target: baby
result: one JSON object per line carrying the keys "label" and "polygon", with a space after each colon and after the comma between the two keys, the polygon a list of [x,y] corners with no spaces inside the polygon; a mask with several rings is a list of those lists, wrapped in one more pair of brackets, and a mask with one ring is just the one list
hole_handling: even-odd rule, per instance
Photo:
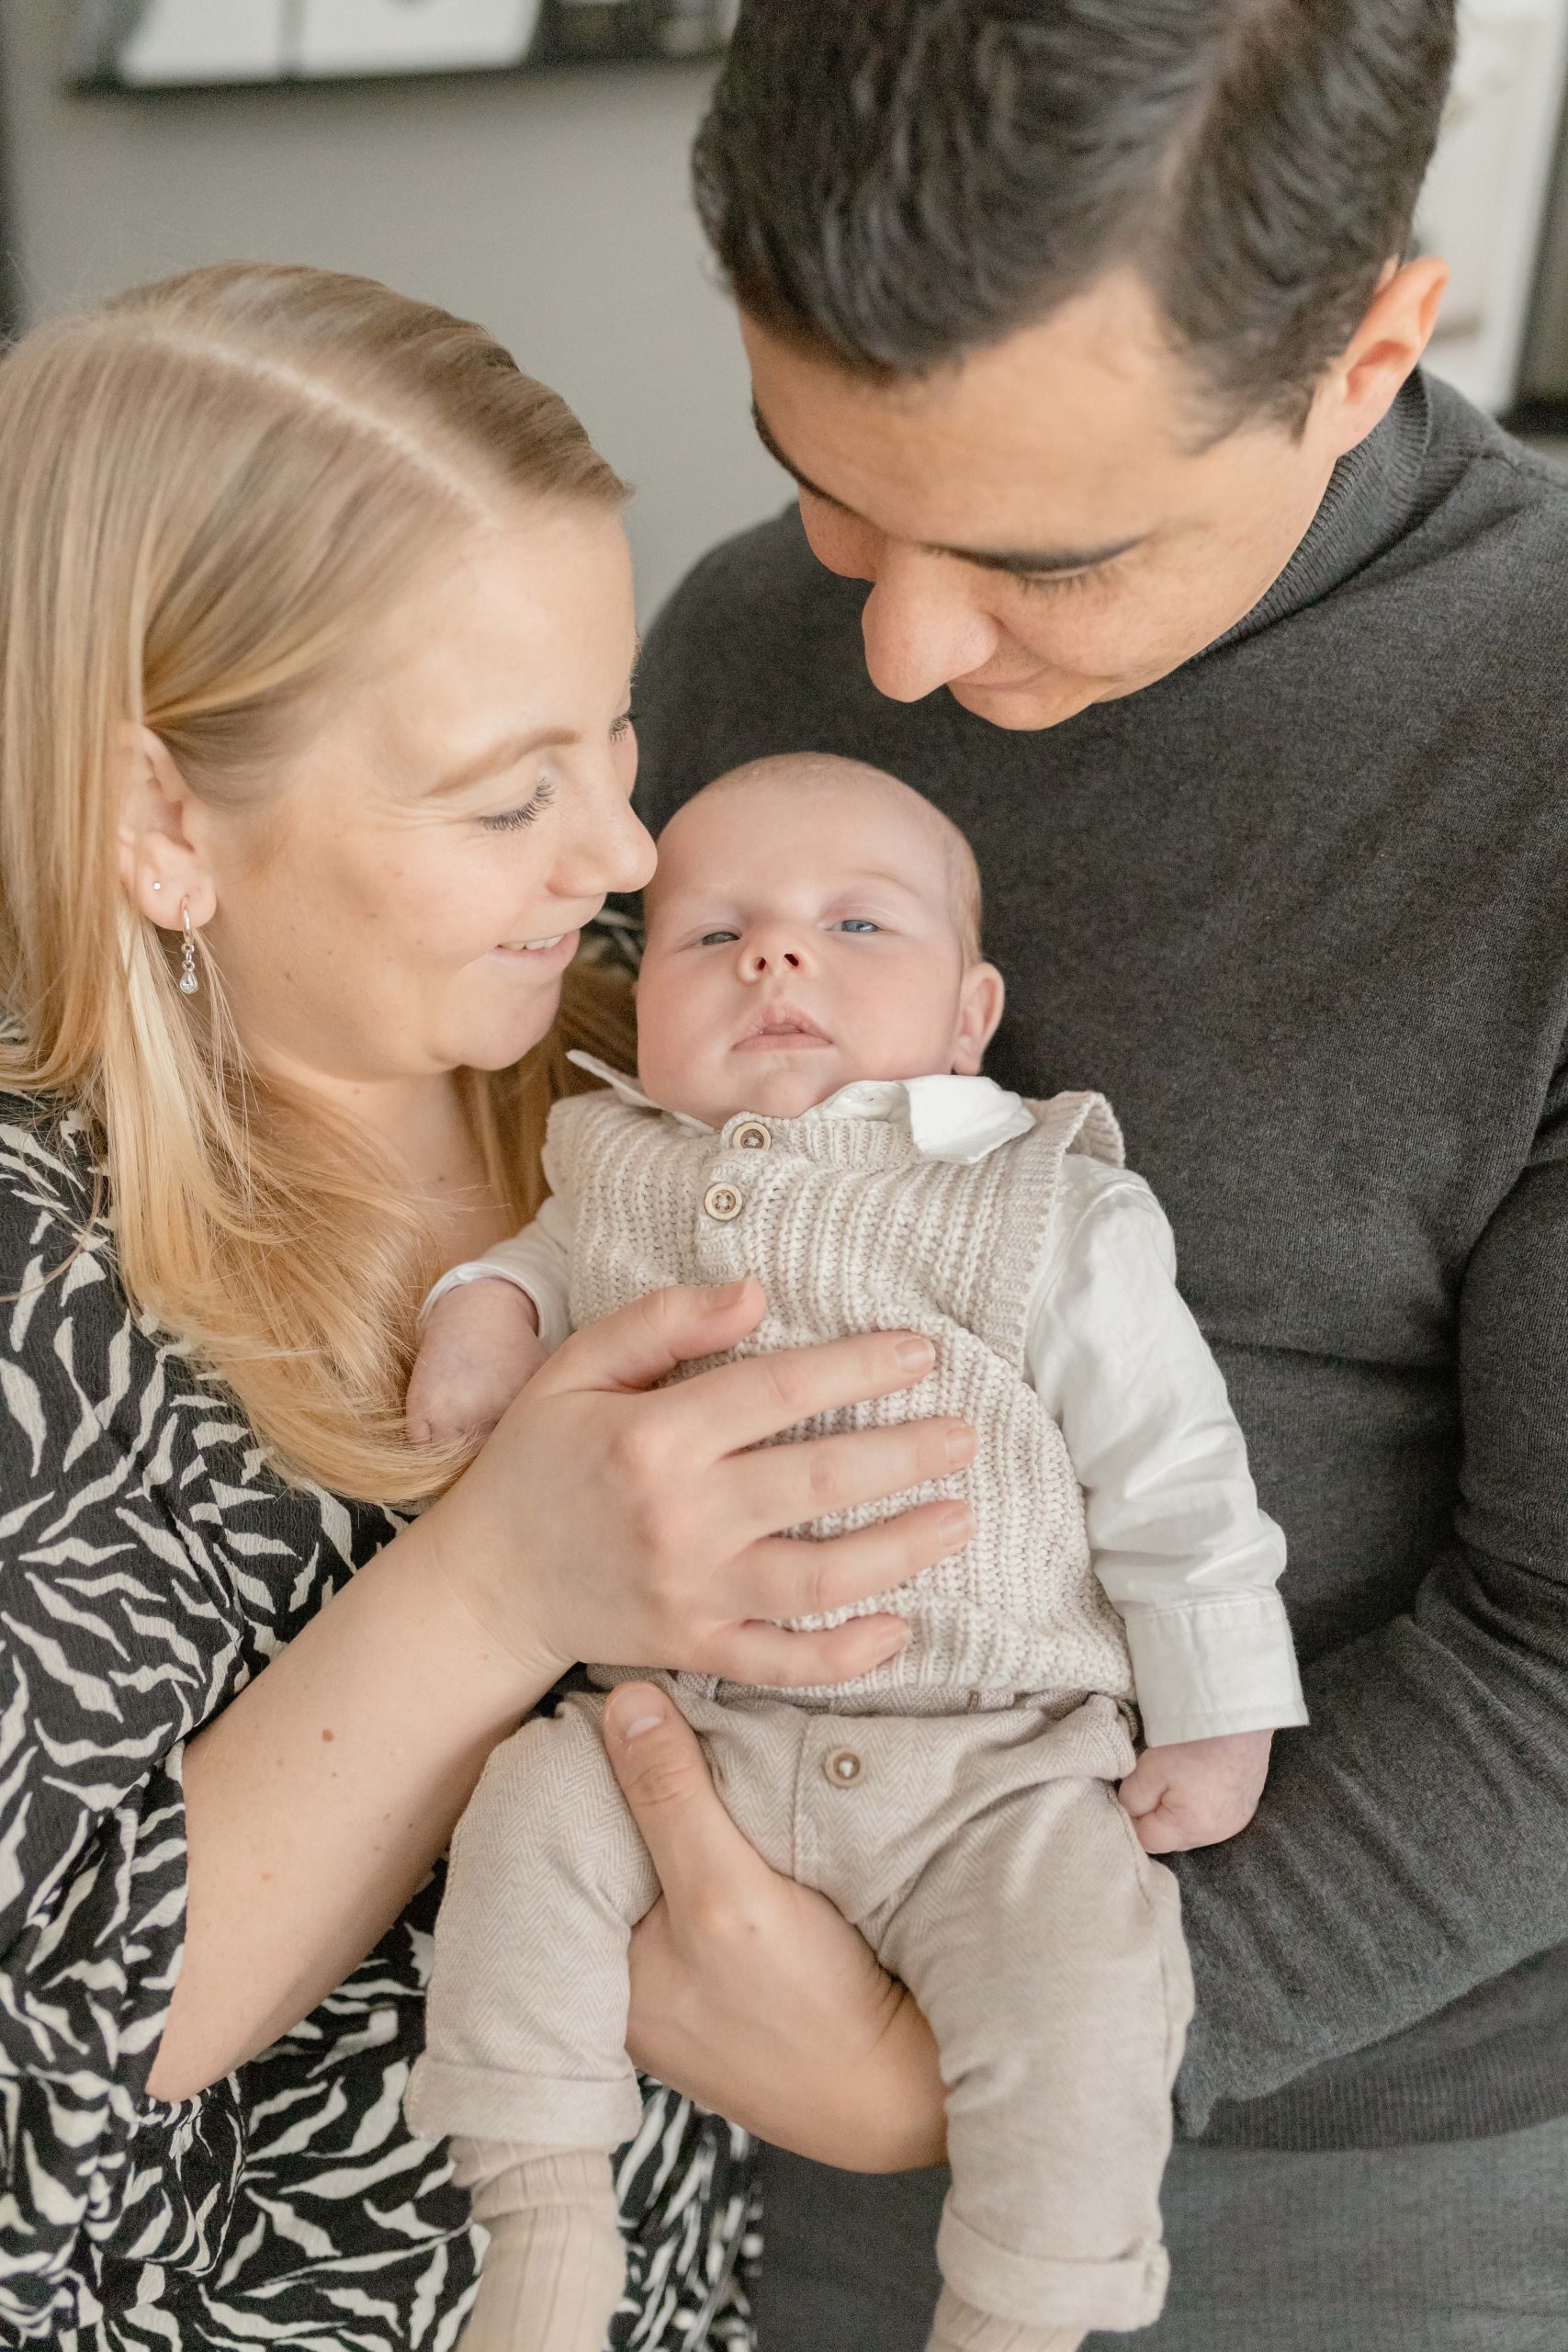
{"label": "baby", "polygon": [[[815,754],[758,761],[706,787],[662,835],[638,989],[638,1073],[556,1106],[545,1161],[554,1195],[525,1234],[439,1284],[410,1396],[410,1422],[440,1433],[489,1425],[567,1331],[665,1283],[761,1279],[769,1311],[744,1351],[794,1347],[873,1328],[918,1329],[936,1343],[937,1367],[916,1390],[811,1426],[853,1427],[937,1412],[962,1417],[977,1433],[973,1464],[938,1488],[813,1523],[820,1537],[946,1492],[974,1510],[966,1548],[863,1607],[905,1619],[908,1646],[853,1683],[786,1691],[658,1675],[697,1731],[734,1818],[771,1864],[829,1894],[921,2005],[942,2052],[953,2181],[937,2245],[944,2284],[931,2345],[952,2352],[1070,2352],[1091,2328],[1138,2329],[1157,2316],[1166,2283],[1158,2196],[1190,1989],[1174,1879],[1149,1855],[1232,1836],[1256,1807],[1272,1729],[1305,1720],[1292,1643],[1276,1589],[1284,1546],[1257,1501],[1221,1376],[1176,1289],[1169,1230],[1097,1094],[1025,1102],[977,1074],[1003,1007],[1002,978],[980,956],[978,875],[963,837],[914,792],[877,770]],[[601,1746],[599,1695],[578,1691],[496,1749],[456,1837],[410,2117],[422,2132],[456,2134],[456,2160],[492,2237],[464,2352],[600,2352],[623,2278],[608,2154],[637,2128],[641,2104],[626,2051],[627,1939],[658,1885]],[[1134,1761],[1134,1702],[1148,1745]]]}

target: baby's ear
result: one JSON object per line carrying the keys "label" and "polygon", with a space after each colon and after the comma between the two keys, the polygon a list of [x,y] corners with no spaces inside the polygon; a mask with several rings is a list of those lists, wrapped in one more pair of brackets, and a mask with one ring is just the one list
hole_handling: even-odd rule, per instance
{"label": "baby's ear", "polygon": [[999,1023],[1005,1001],[1005,982],[995,966],[980,961],[967,967],[960,985],[959,1021],[954,1044],[953,1068],[954,1074],[974,1075],[980,1071],[986,1048]]}

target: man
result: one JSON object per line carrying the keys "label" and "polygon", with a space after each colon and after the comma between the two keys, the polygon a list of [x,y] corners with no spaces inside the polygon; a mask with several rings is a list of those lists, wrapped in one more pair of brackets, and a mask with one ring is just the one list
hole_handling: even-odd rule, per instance
{"label": "man", "polygon": [[[1312,1725],[1281,1740],[1258,1820],[1240,1840],[1178,1861],[1198,1990],[1166,2204],[1176,2279],[1150,2352],[1519,2352],[1568,2340],[1568,824],[1559,776],[1568,710],[1568,485],[1418,368],[1445,281],[1440,261],[1408,255],[1409,227],[1451,65],[1450,0],[748,0],[695,158],[704,220],[739,301],[762,439],[799,483],[799,510],[722,547],[694,571],[652,633],[639,711],[649,822],[740,760],[809,746],[867,759],[908,779],[961,823],[978,853],[1009,1012],[988,1067],[1006,1086],[1103,1088],[1175,1227],[1186,1294],[1225,1370],[1266,1508],[1284,1525]],[[900,2352],[923,2341],[940,2175],[864,2182],[770,2157],[762,2352]]]}

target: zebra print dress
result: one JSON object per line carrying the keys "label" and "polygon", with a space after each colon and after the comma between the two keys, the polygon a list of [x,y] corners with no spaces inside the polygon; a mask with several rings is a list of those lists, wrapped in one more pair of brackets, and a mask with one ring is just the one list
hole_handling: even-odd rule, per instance
{"label": "zebra print dress", "polygon": [[[75,2352],[251,2352],[269,2345],[331,2352],[449,2351],[461,2333],[480,2242],[441,2147],[412,2138],[401,2120],[401,2093],[418,2047],[439,1872],[340,1991],[255,2061],[196,2098],[168,2105],[144,2094],[180,1962],[184,1919],[183,1746],[397,1530],[391,1514],[280,1483],[228,1398],[165,1337],[132,1317],[117,1278],[108,1225],[93,1212],[96,1171],[84,1134],[69,1117],[40,1125],[36,1107],[0,1094],[0,2342]],[[750,2345],[745,2281],[758,2256],[744,2135],[650,2085],[642,2132],[618,2162],[630,2280],[612,2341],[626,2352]]]}

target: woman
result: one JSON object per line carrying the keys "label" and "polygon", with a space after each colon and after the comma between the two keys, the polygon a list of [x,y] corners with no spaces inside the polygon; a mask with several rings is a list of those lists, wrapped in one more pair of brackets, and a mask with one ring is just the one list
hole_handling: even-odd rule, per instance
{"label": "woman", "polygon": [[[853,1675],[880,1654],[886,1618],[792,1635],[769,1621],[873,1593],[941,1554],[936,1513],[915,1512],[804,1555],[775,1534],[822,1506],[896,1493],[931,1474],[923,1424],[783,1450],[758,1442],[827,1406],[908,1385],[927,1360],[897,1333],[731,1367],[649,1394],[676,1363],[729,1346],[760,1315],[753,1293],[668,1293],[570,1342],[467,1467],[410,1451],[400,1420],[418,1302],[434,1270],[509,1231],[534,1197],[545,1040],[581,925],[649,871],[625,707],[635,641],[620,486],[566,409],[475,328],[353,278],[242,265],[196,273],[35,333],[0,368],[0,2323],[15,2338],[69,2346],[452,2345],[474,2271],[469,2217],[441,2151],[406,2136],[399,2100],[418,2033],[434,1866],[489,1750],[580,1657],[614,1657],[776,1681]],[[924,2030],[827,1909],[771,1880],[702,1795],[673,1726],[641,1735],[631,1685],[611,1737],[671,1896],[640,1930],[635,2051],[739,2120],[840,2163],[906,2163],[934,2152],[936,2097]],[[745,2336],[734,2271],[746,2206],[743,2137],[658,2090],[621,2176],[635,2257],[622,2341],[660,2346]]]}

